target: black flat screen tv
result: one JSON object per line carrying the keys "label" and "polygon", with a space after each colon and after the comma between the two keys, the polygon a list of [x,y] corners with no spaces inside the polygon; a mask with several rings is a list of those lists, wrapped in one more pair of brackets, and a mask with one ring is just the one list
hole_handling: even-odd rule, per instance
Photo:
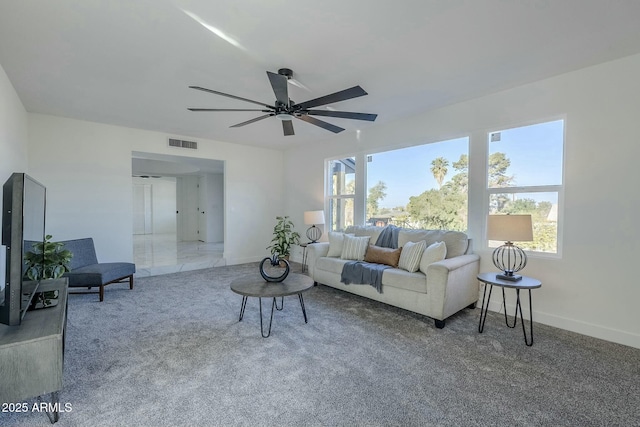
{"label": "black flat screen tv", "polygon": [[2,243],[6,248],[6,261],[5,280],[0,285],[0,323],[8,325],[19,325],[27,310],[40,282],[25,280],[25,252],[31,251],[34,243],[45,241],[45,234],[46,187],[24,173],[13,173],[3,186],[2,227]]}

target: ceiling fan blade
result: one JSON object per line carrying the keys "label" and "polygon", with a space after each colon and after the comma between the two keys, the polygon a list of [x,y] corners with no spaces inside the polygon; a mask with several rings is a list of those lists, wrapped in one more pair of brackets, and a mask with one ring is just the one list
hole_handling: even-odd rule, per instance
{"label": "ceiling fan blade", "polygon": [[239,123],[235,125],[229,126],[233,128],[235,127],[239,127],[256,122],[272,116],[275,114],[265,114],[265,115],[257,117],[247,121]]}
{"label": "ceiling fan blade", "polygon": [[209,89],[197,86],[189,86],[189,88],[190,88],[223,96],[244,101],[256,104],[267,108],[274,109],[275,109],[275,107],[268,104],[240,97]]}
{"label": "ceiling fan blade", "polygon": [[303,115],[299,116],[295,116],[299,119],[323,128],[332,132],[337,133],[345,130],[345,129],[334,125],[307,115]]}
{"label": "ceiling fan blade", "polygon": [[280,103],[287,106],[289,105],[289,101],[287,81],[287,77],[283,75],[277,74],[267,71],[267,74],[277,100]]}
{"label": "ceiling fan blade", "polygon": [[282,121],[283,131],[285,136],[290,136],[295,134],[294,132],[292,120],[284,120]]}
{"label": "ceiling fan blade", "polygon": [[333,117],[360,120],[373,121],[377,118],[377,114],[362,113],[350,112],[339,111],[321,110],[308,110],[304,112],[310,115]]}
{"label": "ceiling fan blade", "polygon": [[208,111],[221,111],[242,112],[246,111],[263,112],[269,112],[269,110],[253,109],[225,109],[205,108],[188,108],[188,110],[197,112]]}
{"label": "ceiling fan blade", "polygon": [[306,109],[314,107],[342,101],[362,96],[367,95],[367,92],[359,86],[354,86],[354,87],[321,97],[311,100],[300,103],[295,105],[297,109]]}

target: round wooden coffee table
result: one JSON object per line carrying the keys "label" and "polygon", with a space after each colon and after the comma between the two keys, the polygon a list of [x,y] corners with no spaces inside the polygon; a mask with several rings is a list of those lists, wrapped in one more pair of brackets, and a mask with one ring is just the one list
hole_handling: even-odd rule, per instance
{"label": "round wooden coffee table", "polygon": [[[280,312],[284,307],[284,297],[287,296],[297,294],[299,299],[305,323],[308,321],[303,298],[301,293],[313,287],[314,283],[313,279],[305,275],[291,273],[283,282],[266,282],[260,275],[242,277],[235,280],[231,283],[230,287],[232,291],[243,296],[239,320],[242,321],[248,297],[259,297],[261,335],[265,338],[270,337],[274,308]],[[273,298],[269,325],[266,334],[263,327],[262,298]],[[281,303],[279,308],[277,305],[277,298],[281,297]]]}

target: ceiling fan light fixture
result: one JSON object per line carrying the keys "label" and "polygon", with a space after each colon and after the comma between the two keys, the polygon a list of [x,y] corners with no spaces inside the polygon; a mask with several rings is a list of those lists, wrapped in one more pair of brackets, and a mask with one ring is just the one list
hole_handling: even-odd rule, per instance
{"label": "ceiling fan light fixture", "polygon": [[295,117],[291,114],[286,112],[281,112],[277,114],[274,116],[280,120],[284,121],[289,120],[291,120]]}

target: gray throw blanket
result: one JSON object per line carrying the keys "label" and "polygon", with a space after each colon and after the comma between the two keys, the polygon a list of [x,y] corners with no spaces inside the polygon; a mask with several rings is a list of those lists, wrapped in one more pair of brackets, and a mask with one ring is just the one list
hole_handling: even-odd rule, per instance
{"label": "gray throw blanket", "polygon": [[377,246],[390,248],[394,249],[398,249],[398,236],[400,228],[394,225],[387,225],[382,231],[377,240],[375,244]]}
{"label": "gray throw blanket", "polygon": [[[350,261],[344,264],[341,276],[341,282],[345,284],[369,284],[375,288],[380,293],[382,293],[382,277],[384,270],[392,267],[388,265],[358,261]],[[400,229],[393,225],[388,225],[383,229],[376,242],[375,245],[395,249],[397,248],[398,234]]]}
{"label": "gray throw blanket", "polygon": [[392,266],[381,264],[364,262],[362,261],[349,261],[344,264],[341,276],[341,282],[347,285],[350,284],[369,284],[374,287],[375,287],[378,293],[382,293],[382,275],[385,269],[390,268]]}

